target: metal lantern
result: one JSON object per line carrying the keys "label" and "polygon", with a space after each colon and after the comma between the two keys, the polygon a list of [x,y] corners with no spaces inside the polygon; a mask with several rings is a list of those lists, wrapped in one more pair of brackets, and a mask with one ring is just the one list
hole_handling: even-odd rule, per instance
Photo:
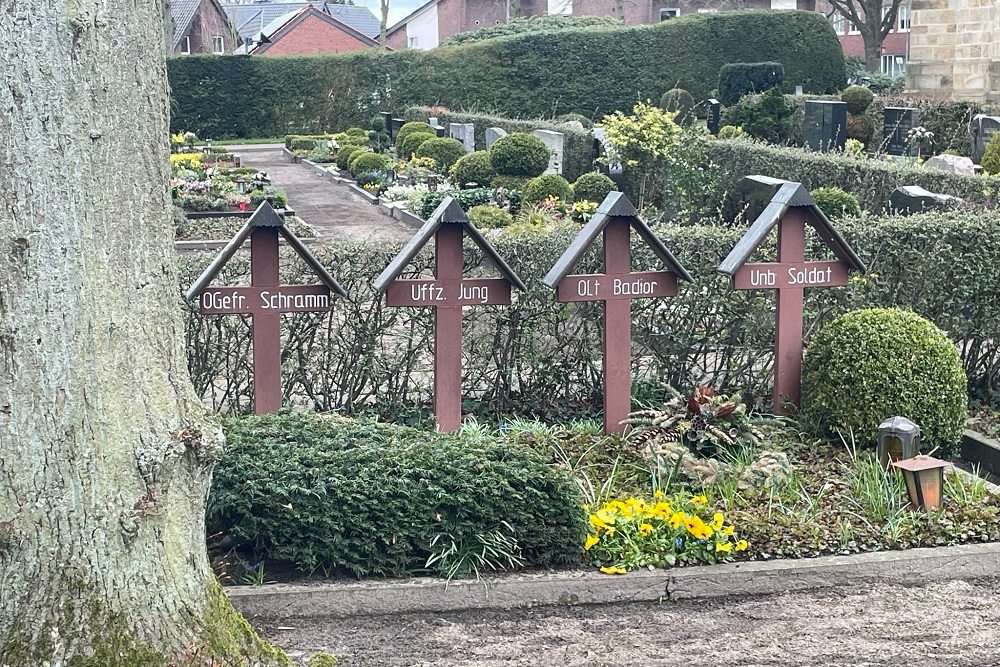
{"label": "metal lantern", "polygon": [[248,189],[247,186],[247,182],[245,178],[240,178],[236,181],[239,194],[246,194]]}
{"label": "metal lantern", "polygon": [[945,468],[950,467],[950,463],[925,455],[920,455],[913,458],[897,461],[890,465],[903,471],[904,477],[911,506],[922,509],[934,509],[941,506],[943,497],[944,483],[943,474]]}
{"label": "metal lantern", "polygon": [[891,462],[914,458],[919,454],[920,444],[920,427],[905,417],[896,416],[885,420],[878,426],[878,433],[877,456],[883,468],[887,468]]}

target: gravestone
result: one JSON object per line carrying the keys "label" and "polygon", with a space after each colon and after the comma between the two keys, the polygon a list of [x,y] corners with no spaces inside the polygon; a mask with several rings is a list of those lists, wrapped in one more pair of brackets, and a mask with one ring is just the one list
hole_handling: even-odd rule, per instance
{"label": "gravestone", "polygon": [[[457,432],[461,426],[462,384],[462,316],[464,307],[511,304],[511,286],[525,291],[525,285],[469,219],[456,200],[447,196],[424,224],[373,283],[377,294],[385,293],[387,306],[434,307],[434,410],[437,429],[442,432]],[[463,239],[469,237],[485,255],[488,262],[500,272],[501,278],[463,278],[464,262]],[[435,266],[433,278],[399,279],[400,274],[419,252],[433,237],[435,246]]]}
{"label": "gravestone", "polygon": [[980,164],[982,158],[987,144],[992,136],[1000,127],[1000,117],[990,116],[982,114],[977,114],[972,120],[970,126],[973,142],[973,152],[972,159],[976,164]]}
{"label": "gravestone", "polygon": [[391,118],[391,130],[390,134],[394,141],[398,133],[400,128],[407,122],[405,119],[399,118]]}
{"label": "gravestone", "polygon": [[897,156],[916,156],[917,146],[909,141],[908,134],[911,129],[919,125],[920,121],[920,112],[917,108],[897,107],[886,107],[883,111],[883,145],[887,154]]}
{"label": "gravestone", "polygon": [[803,130],[805,146],[809,149],[819,151],[842,150],[846,141],[847,119],[847,110],[846,103],[837,101],[827,101],[807,100],[805,104],[805,109]]}
{"label": "gravestone", "polygon": [[562,174],[562,168],[564,149],[564,133],[547,130],[536,130],[531,133],[540,139],[545,143],[550,155],[548,167],[544,173],[553,174]]}
{"label": "gravestone", "polygon": [[[793,413],[800,403],[801,370],[803,343],[804,288],[847,286],[849,270],[867,272],[864,264],[819,208],[805,187],[799,183],[785,182],[777,190],[770,202],[718,268],[718,272],[731,277],[734,289],[749,290],[770,289],[777,290],[773,412],[783,416]],[[833,261],[805,261],[807,223],[815,229],[819,238],[831,249],[837,258]],[[777,227],[777,263],[747,263],[748,259],[764,244]]]}
{"label": "gravestone", "polygon": [[437,128],[444,127],[442,126],[441,126],[438,118],[436,117],[430,117],[427,122],[432,127],[436,129]]}
{"label": "gravestone", "polygon": [[496,141],[508,134],[504,129],[497,127],[491,127],[486,129],[485,134],[485,146],[488,151]]}
{"label": "gravestone", "polygon": [[897,215],[907,215],[927,211],[948,209],[964,203],[962,199],[949,195],[931,192],[919,186],[902,186],[896,188],[890,196],[890,210]]}
{"label": "gravestone", "polygon": [[[234,314],[251,315],[254,411],[257,415],[276,412],[282,408],[281,374],[281,345],[280,314],[290,312],[329,312],[331,305],[331,292],[341,296],[347,295],[334,278],[284,223],[284,219],[275,212],[269,201],[264,201],[256,210],[241,229],[199,277],[184,296],[190,302],[197,298],[200,312],[207,315]],[[306,285],[281,285],[279,277],[279,236],[285,240],[316,274],[322,284]],[[209,285],[249,238],[251,286],[215,287]]]}
{"label": "gravestone", "polygon": [[706,121],[708,131],[713,135],[718,135],[721,124],[721,103],[717,100],[713,98],[707,101],[707,114]]}
{"label": "gravestone", "polygon": [[947,154],[933,156],[925,161],[924,166],[925,169],[964,175],[975,175],[976,171],[974,161],[967,157]]}
{"label": "gravestone", "polygon": [[437,137],[440,138],[444,138],[446,135],[446,128],[442,126],[439,126],[434,128]]}
{"label": "gravestone", "polygon": [[449,136],[462,142],[467,152],[473,152],[475,149],[475,131],[474,124],[468,123],[449,123],[448,130]]}
{"label": "gravestone", "polygon": [[394,135],[391,135],[391,124],[392,116],[391,112],[380,112],[383,122],[383,131],[390,134],[394,140]]}
{"label": "gravestone", "polygon": [[[676,296],[678,279],[693,282],[692,278],[641,218],[623,193],[611,192],[543,279],[543,285],[556,290],[558,302],[604,301],[603,361],[604,381],[604,427],[606,433],[623,433],[623,422],[631,411],[631,299]],[[634,229],[667,270],[633,272],[630,237]],[[599,236],[603,236],[604,273],[569,275]]]}

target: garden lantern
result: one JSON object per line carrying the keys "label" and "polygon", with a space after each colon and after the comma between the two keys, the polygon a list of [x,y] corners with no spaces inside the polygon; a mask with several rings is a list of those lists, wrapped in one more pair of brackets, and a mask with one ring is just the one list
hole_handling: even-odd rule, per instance
{"label": "garden lantern", "polygon": [[903,471],[905,481],[910,502],[914,508],[933,509],[940,507],[943,498],[944,480],[944,469],[951,465],[947,462],[925,455],[920,455],[915,457],[894,462],[890,465]]}
{"label": "garden lantern", "polygon": [[896,416],[887,419],[880,424],[878,430],[877,457],[883,468],[887,468],[891,462],[914,458],[919,454],[920,444],[920,427],[905,417]]}
{"label": "garden lantern", "polygon": [[247,182],[245,178],[239,178],[236,182],[239,194],[247,194]]}
{"label": "garden lantern", "polygon": [[211,153],[212,149],[212,141],[210,140],[206,140],[205,146],[203,147],[203,151],[206,155]]}

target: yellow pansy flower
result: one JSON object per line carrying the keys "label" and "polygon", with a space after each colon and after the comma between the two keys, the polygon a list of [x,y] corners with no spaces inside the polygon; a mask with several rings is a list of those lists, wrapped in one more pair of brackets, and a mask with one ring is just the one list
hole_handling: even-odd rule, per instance
{"label": "yellow pansy flower", "polygon": [[653,517],[665,517],[670,515],[672,509],[669,503],[660,501],[649,511],[649,515]]}
{"label": "yellow pansy flower", "polygon": [[653,528],[651,524],[647,523],[641,523],[638,530],[641,536],[649,536],[652,532]]}
{"label": "yellow pansy flower", "polygon": [[689,503],[696,505],[700,505],[707,504],[708,500],[705,495],[699,495],[691,498]]}
{"label": "yellow pansy flower", "polygon": [[713,518],[710,524],[712,528],[716,531],[720,530],[723,526],[724,518],[722,513],[716,512],[713,516]]}
{"label": "yellow pansy flower", "polygon": [[720,531],[720,534],[724,536],[730,536],[732,535],[734,531],[734,527],[733,525],[729,525],[724,528]]}
{"label": "yellow pansy flower", "polygon": [[600,572],[607,574],[625,574],[627,570],[623,567],[617,566],[606,566],[600,568]]}
{"label": "yellow pansy flower", "polygon": [[588,551],[599,542],[599,538],[595,535],[588,535],[584,547],[585,551]]}
{"label": "yellow pansy flower", "polygon": [[687,518],[686,512],[680,511],[673,513],[669,521],[670,528],[676,529],[686,522]]}
{"label": "yellow pansy flower", "polygon": [[715,547],[715,551],[718,552],[729,553],[733,546],[729,543],[716,543]]}
{"label": "yellow pansy flower", "polygon": [[658,490],[654,492],[654,498],[658,500],[664,499],[665,495],[662,491]]}
{"label": "yellow pansy flower", "polygon": [[745,540],[739,540],[736,544],[735,549],[736,547],[736,551],[743,551],[747,549],[748,547],[748,542]]}

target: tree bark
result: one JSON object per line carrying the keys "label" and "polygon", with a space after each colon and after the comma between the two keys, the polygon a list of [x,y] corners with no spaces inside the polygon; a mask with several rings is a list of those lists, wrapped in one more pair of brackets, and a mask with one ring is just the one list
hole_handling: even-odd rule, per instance
{"label": "tree bark", "polygon": [[874,31],[862,29],[862,36],[864,44],[865,60],[866,69],[870,72],[877,73],[881,72],[881,49],[883,40],[877,30]]}
{"label": "tree bark", "polygon": [[388,16],[390,7],[389,4],[389,0],[380,0],[381,17],[380,26],[380,38],[379,42],[381,47],[385,48],[387,45],[387,36]]}
{"label": "tree bark", "polygon": [[222,437],[194,397],[185,364],[169,210],[167,137],[168,119],[163,0],[4,0],[0,15],[0,58],[5,82],[0,88],[0,663],[6,666],[267,665],[287,663],[287,657],[263,643],[233,610],[212,576],[205,551],[204,504]]}

